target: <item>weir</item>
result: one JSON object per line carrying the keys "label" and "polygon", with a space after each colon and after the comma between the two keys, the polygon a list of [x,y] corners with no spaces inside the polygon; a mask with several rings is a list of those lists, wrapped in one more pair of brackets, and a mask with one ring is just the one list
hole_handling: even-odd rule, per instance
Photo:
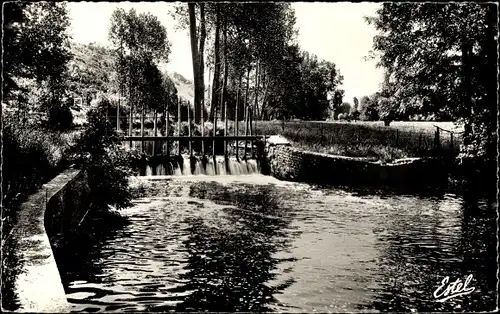
{"label": "weir", "polygon": [[[165,107],[163,113],[153,112],[153,130],[145,130],[144,124],[145,116],[144,110],[140,110],[140,118],[141,123],[139,136],[133,126],[133,121],[138,118],[129,119],[128,134],[122,138],[124,147],[128,149],[138,149],[141,153],[141,158],[139,162],[140,175],[240,175],[260,173],[259,162],[263,155],[263,149],[265,145],[266,137],[262,135],[249,134],[241,135],[237,133],[239,122],[235,114],[233,123],[235,135],[229,135],[228,123],[227,104],[225,104],[224,109],[223,129],[217,129],[217,109],[215,112],[212,130],[206,131],[203,115],[199,127],[201,132],[194,133],[189,101],[187,105],[187,132],[182,130],[181,100],[179,96],[177,107],[177,121],[170,121],[169,108]],[[121,126],[117,121],[116,126],[119,134],[121,131]],[[176,130],[172,130],[168,126],[175,126]]]}
{"label": "weir", "polygon": [[260,168],[256,159],[238,160],[234,157],[229,158],[227,159],[222,156],[216,156],[215,165],[212,157],[199,158],[186,155],[183,156],[176,156],[169,161],[163,162],[149,163],[142,167],[141,171],[141,175],[151,176],[154,175],[171,175],[176,176],[199,175],[247,175],[260,173]]}

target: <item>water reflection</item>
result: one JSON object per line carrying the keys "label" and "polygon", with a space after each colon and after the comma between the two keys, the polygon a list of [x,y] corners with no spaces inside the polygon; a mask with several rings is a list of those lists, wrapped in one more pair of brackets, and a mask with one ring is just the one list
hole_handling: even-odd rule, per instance
{"label": "water reflection", "polygon": [[[495,239],[494,204],[447,194],[431,196],[415,195],[382,195],[276,181],[251,176],[238,178],[186,178],[160,183],[155,188],[159,195],[136,200],[133,208],[124,211],[132,223],[84,246],[69,241],[65,253],[57,256],[68,296],[76,311],[286,311],[306,312],[401,311],[464,311],[489,310],[493,308],[495,292]],[[473,273],[476,290],[473,294],[437,304],[431,295],[443,277],[463,278]]]}
{"label": "water reflection", "polygon": [[464,197],[462,203],[463,213],[461,221],[462,231],[460,234],[460,242],[459,251],[463,258],[461,269],[463,274],[473,274],[475,279],[474,285],[476,288],[474,299],[481,298],[483,302],[470,302],[466,307],[471,311],[484,311],[485,309],[494,310],[497,301],[495,292],[497,288],[497,280],[495,275],[498,269],[497,258],[497,205],[494,200],[488,199],[478,199],[473,195],[469,194]]}
{"label": "water reflection", "polygon": [[[416,206],[410,203],[384,217],[389,228],[378,235],[381,258],[379,264],[380,271],[383,276],[383,288],[373,303],[367,307],[383,311],[417,311],[421,312],[438,311],[478,311],[493,310],[495,306],[495,277],[496,270],[495,257],[495,221],[493,217],[495,210],[491,202],[481,203],[476,200],[459,200],[448,195],[439,203],[434,199],[425,206],[420,203]],[[474,279],[469,286],[475,287],[475,291],[470,295],[454,298],[444,302],[437,302],[432,295],[445,276],[449,276],[451,282],[459,279],[463,280],[472,273]]]}

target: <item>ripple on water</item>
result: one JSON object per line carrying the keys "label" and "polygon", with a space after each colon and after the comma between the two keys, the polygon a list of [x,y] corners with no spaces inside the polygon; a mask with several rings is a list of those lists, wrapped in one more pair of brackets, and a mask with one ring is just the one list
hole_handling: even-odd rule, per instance
{"label": "ripple on water", "polygon": [[[461,201],[451,194],[440,199],[405,196],[361,195],[338,189],[314,187],[256,176],[213,178],[192,176],[168,181],[168,189],[161,188],[161,181],[155,182],[158,191],[167,195],[134,200],[134,206],[122,211],[132,223],[93,246],[90,252],[72,260],[62,277],[72,279],[65,283],[68,287],[68,299],[76,311],[249,311],[326,312],[433,310],[436,303],[430,298],[438,276],[459,274],[459,270],[480,274],[477,265],[487,257],[464,246],[464,227]],[[472,295],[468,302],[479,307],[482,301],[479,296]],[[454,310],[453,304],[438,310]],[[481,291],[489,291],[487,287],[477,287]],[[464,260],[474,261],[468,265]]]}

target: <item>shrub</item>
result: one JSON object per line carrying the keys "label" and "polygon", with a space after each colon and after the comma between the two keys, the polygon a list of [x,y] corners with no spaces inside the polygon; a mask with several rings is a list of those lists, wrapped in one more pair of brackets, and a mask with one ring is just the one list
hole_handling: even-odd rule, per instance
{"label": "shrub", "polygon": [[52,130],[61,131],[67,131],[72,127],[73,123],[73,116],[71,112],[71,108],[72,104],[69,98],[64,99],[60,92],[51,92],[50,89],[44,89],[39,97],[38,102],[40,102],[40,108],[41,112],[45,112],[47,115],[47,119],[44,123],[46,127]]}
{"label": "shrub", "polygon": [[135,159],[140,158],[132,151],[125,151],[121,145],[121,139],[116,130],[106,118],[106,107],[102,106],[97,106],[89,110],[87,118],[88,122],[87,126],[79,140],[76,146],[77,159],[87,174],[89,182],[90,192],[91,209],[99,211],[107,210],[110,205],[120,209],[130,205],[130,192],[128,184],[128,177],[132,174],[134,170],[132,166]]}
{"label": "shrub", "polygon": [[2,200],[4,211],[4,235],[8,234],[14,215],[16,209],[19,205],[28,195],[32,193],[43,184],[55,176],[61,169],[67,165],[68,147],[68,138],[59,133],[44,129],[37,125],[26,123],[22,124],[8,115],[4,119],[4,124],[2,138],[3,152],[2,159],[3,163],[2,168],[2,187],[3,191]]}
{"label": "shrub", "polygon": [[48,114],[48,127],[55,130],[66,131],[70,129],[73,125],[73,116],[68,103],[56,103],[49,107]]}

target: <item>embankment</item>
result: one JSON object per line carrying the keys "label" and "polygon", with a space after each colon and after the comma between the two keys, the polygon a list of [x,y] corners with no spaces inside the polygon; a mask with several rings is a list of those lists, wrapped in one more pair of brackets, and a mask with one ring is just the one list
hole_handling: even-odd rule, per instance
{"label": "embankment", "polygon": [[63,232],[78,225],[84,216],[88,205],[86,201],[89,190],[84,172],[78,170],[70,169],[63,172],[46,184],[36,193],[30,196],[27,201],[22,204],[17,212],[16,222],[5,244],[5,250],[13,250],[13,257],[17,262],[15,276],[11,280],[13,285],[11,308],[3,308],[3,310],[11,310],[21,312],[68,312],[69,308],[57,265],[54,257],[50,239],[54,233]]}
{"label": "embankment", "polygon": [[300,150],[284,143],[269,145],[267,149],[267,160],[269,167],[269,174],[281,180],[285,180],[323,184],[334,184],[350,186],[385,186],[415,188],[429,187],[446,182],[447,173],[442,159],[426,158],[409,158],[398,160],[393,163],[385,164],[369,161],[363,158],[337,156]]}

